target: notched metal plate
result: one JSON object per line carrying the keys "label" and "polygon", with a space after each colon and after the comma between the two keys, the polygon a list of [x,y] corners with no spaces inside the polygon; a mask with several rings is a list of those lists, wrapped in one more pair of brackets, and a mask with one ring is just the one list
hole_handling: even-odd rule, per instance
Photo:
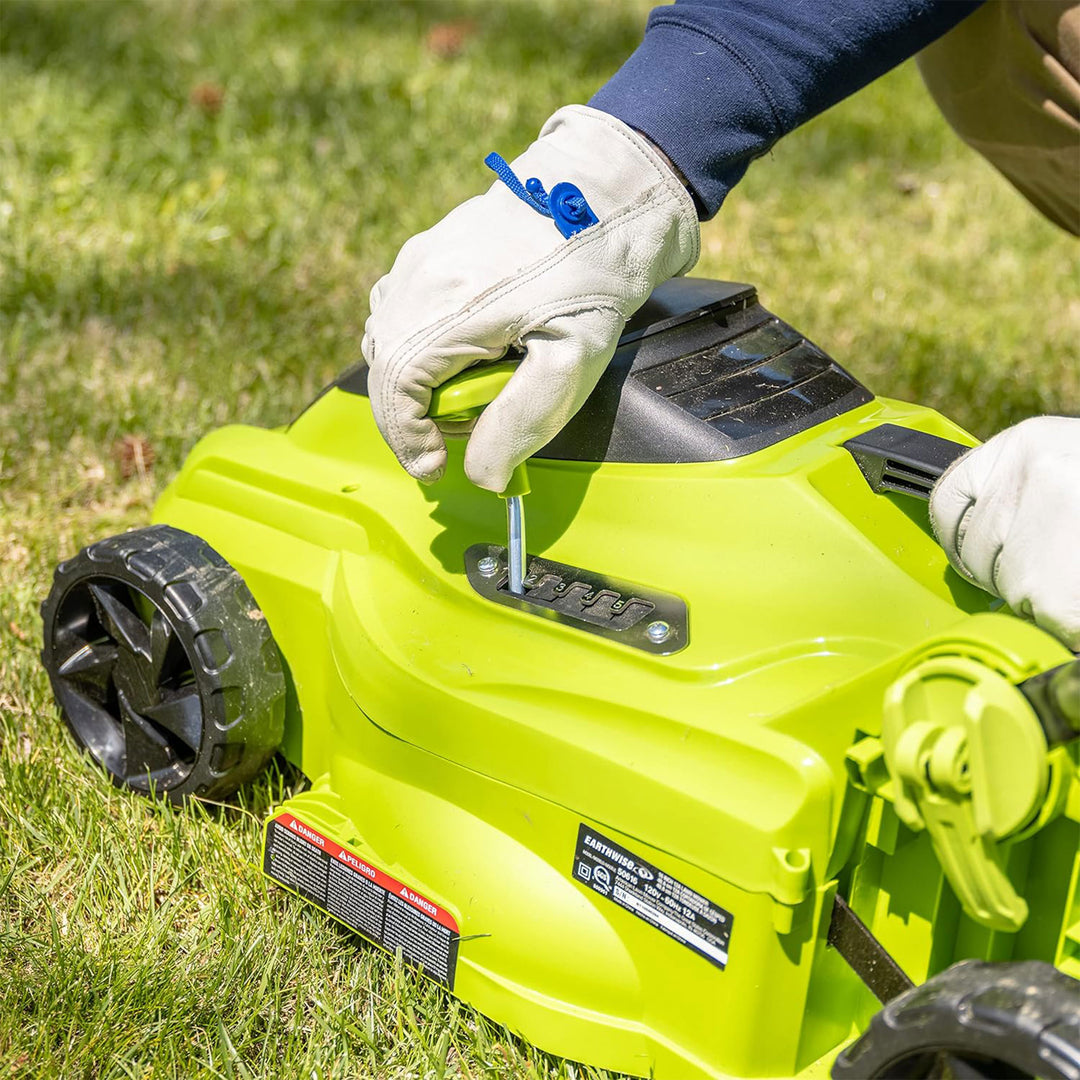
{"label": "notched metal plate", "polygon": [[492,601],[565,624],[656,655],[670,655],[686,647],[689,639],[687,604],[679,597],[591,571],[535,556],[528,556],[524,597],[508,592],[507,556],[505,547],[492,544],[475,544],[464,552],[468,581],[480,595]]}

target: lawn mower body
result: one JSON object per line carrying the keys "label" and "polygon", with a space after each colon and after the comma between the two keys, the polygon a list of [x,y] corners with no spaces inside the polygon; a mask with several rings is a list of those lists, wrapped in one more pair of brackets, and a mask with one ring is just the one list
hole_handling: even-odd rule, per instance
{"label": "lawn mower body", "polygon": [[584,582],[593,605],[516,600],[476,569],[483,555],[498,559],[504,524],[502,502],[464,479],[461,443],[452,439],[446,477],[427,488],[406,476],[375,429],[361,371],[337,380],[286,430],[227,427],[202,439],[158,504],[154,519],[206,539],[246,580],[284,657],[289,688],[284,750],[313,783],[275,812],[267,830],[266,871],[349,926],[422,967],[458,996],[548,1051],[613,1070],[664,1078],[826,1075],[838,1049],[864,1028],[881,1005],[827,939],[838,892],[915,984],[962,958],[1043,960],[1080,977],[1080,793],[1075,742],[1044,754],[1036,800],[1019,814],[999,861],[1027,908],[1011,929],[971,916],[950,884],[929,830],[897,813],[898,789],[883,765],[885,700],[918,664],[960,657],[1013,684],[1072,659],[1060,643],[1004,612],[950,569],[928,526],[926,502],[873,488],[848,443],[889,425],[970,445],[971,437],[932,410],[876,398],[762,307],[747,286],[676,282],[631,323],[610,372],[573,426],[529,465],[528,545],[536,576]]}

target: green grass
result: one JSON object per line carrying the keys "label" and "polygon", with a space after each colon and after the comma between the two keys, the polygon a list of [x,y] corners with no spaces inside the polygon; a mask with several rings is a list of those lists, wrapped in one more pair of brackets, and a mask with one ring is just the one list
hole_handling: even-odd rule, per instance
{"label": "green grass", "polygon": [[[563,1077],[596,1075],[540,1055],[262,881],[257,869],[259,819],[296,777],[274,773],[230,807],[165,808],[114,790],[81,761],[62,731],[37,659],[38,609],[55,562],[90,540],[145,521],[155,496],[201,433],[228,420],[279,423],[297,411],[322,383],[357,357],[368,289],[406,238],[488,183],[480,160],[490,148],[512,155],[560,103],[584,100],[637,42],[645,6],[568,1],[541,5],[281,3],[0,3],[0,1075],[87,1077]],[[941,407],[981,436],[1038,411],[1080,412],[1080,300],[1073,243],[1037,217],[998,175],[952,138],[907,66],[798,133],[757,164],[706,233],[699,274],[755,281],[768,302],[881,392]],[[459,56],[439,56],[424,43],[432,26],[468,19]],[[116,445],[128,437],[155,456],[126,471]],[[218,111],[191,99],[200,83],[225,92]]]}

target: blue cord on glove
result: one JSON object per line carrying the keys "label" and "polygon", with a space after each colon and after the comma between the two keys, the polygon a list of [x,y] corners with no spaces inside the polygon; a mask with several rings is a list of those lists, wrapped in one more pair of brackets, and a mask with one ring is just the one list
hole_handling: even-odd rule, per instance
{"label": "blue cord on glove", "polygon": [[515,195],[542,215],[552,219],[563,236],[568,238],[599,221],[578,187],[568,182],[562,182],[555,185],[550,194],[546,193],[540,179],[533,177],[522,184],[509,165],[498,153],[492,152],[486,157],[484,162]]}

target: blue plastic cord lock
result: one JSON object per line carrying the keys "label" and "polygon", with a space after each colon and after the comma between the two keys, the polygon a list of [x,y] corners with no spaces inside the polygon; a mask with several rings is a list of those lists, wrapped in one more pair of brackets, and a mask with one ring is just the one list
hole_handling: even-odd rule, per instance
{"label": "blue plastic cord lock", "polygon": [[515,195],[542,215],[551,218],[563,236],[568,238],[598,222],[597,218],[578,187],[570,182],[562,182],[555,185],[549,195],[545,190],[540,180],[534,177],[522,184],[509,165],[498,153],[492,152],[485,159],[485,165],[493,171]]}

